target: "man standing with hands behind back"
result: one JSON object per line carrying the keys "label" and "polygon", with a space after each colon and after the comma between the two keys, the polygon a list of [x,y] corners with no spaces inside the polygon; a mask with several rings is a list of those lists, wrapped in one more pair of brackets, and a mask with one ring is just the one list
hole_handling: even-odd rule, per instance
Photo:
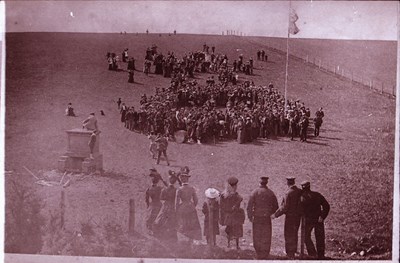
{"label": "man standing with hands behind back", "polygon": [[288,190],[285,195],[283,199],[280,208],[270,217],[273,219],[277,218],[284,214],[285,214],[284,230],[285,246],[286,252],[288,259],[294,259],[297,250],[298,238],[298,231],[300,224],[301,217],[300,204],[301,191],[295,184],[295,177],[287,177],[287,182]]}
{"label": "man standing with hands behind back", "polygon": [[[328,215],[330,210],[330,206],[324,197],[320,193],[316,192],[310,190],[310,182],[304,180],[301,184],[303,190],[300,201],[301,210],[303,213],[305,220],[305,243],[307,250],[308,255],[312,257],[318,257],[318,259],[325,259],[325,242],[324,221]],[[316,243],[316,250],[313,242],[311,238],[311,233],[314,228]]]}
{"label": "man standing with hands behind back", "polygon": [[267,187],[268,181],[268,177],[261,177],[260,184],[259,188],[255,189],[251,194],[248,204],[247,209],[248,218],[252,223],[253,241],[255,250],[257,255],[257,259],[267,259],[270,252],[272,232],[271,217],[275,212],[278,208],[278,204],[277,199],[275,195],[272,190]]}

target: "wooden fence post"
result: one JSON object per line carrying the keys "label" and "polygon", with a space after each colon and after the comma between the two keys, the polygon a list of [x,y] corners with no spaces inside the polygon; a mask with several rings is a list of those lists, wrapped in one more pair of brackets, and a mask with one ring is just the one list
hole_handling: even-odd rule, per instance
{"label": "wooden fence post", "polygon": [[381,94],[383,94],[384,85],[382,81],[381,88]]}
{"label": "wooden fence post", "polygon": [[133,234],[134,233],[135,223],[135,204],[134,199],[130,199],[129,202],[129,217],[128,221],[129,225],[129,234]]}
{"label": "wooden fence post", "polygon": [[65,197],[64,190],[61,191],[60,208],[60,228],[63,229],[64,227],[64,222],[65,206]]}
{"label": "wooden fence post", "polygon": [[306,59],[306,63],[310,62],[309,61],[309,57],[307,53]]}

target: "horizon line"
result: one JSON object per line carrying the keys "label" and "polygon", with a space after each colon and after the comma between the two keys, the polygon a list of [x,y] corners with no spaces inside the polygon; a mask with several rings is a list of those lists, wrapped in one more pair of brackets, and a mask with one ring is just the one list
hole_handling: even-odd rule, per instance
{"label": "horizon line", "polygon": [[[55,34],[59,33],[64,34],[109,34],[126,35],[130,34],[131,35],[166,35],[170,36],[179,35],[198,35],[210,36],[233,37],[255,37],[274,38],[287,39],[287,36],[275,36],[253,35],[230,35],[224,34],[202,33],[178,33],[174,34],[173,32],[155,32],[151,33],[141,32],[128,32],[124,31],[116,32],[79,32],[57,31],[13,31],[9,32],[5,31],[4,33],[5,35],[9,34],[20,33],[24,34],[28,33],[46,33]],[[332,40],[355,41],[381,41],[396,42],[399,40],[381,39],[361,39],[339,38],[319,38],[297,37],[289,37],[290,39],[297,40]]]}

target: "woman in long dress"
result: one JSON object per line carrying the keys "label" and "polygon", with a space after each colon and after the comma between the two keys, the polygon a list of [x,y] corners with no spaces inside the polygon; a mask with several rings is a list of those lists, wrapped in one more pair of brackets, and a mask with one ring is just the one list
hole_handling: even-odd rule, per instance
{"label": "woman in long dress", "polygon": [[152,185],[146,190],[145,196],[145,200],[147,208],[146,222],[146,226],[148,230],[151,235],[153,234],[153,226],[156,219],[158,215],[162,205],[160,200],[162,187],[158,185],[161,176],[155,170],[151,170],[151,172],[150,176],[152,181]]}
{"label": "woman in long dress", "polygon": [[175,204],[176,192],[177,190],[174,185],[178,179],[174,171],[169,171],[169,183],[166,188],[162,189],[160,198],[163,202],[161,209],[154,223],[154,233],[156,237],[162,240],[172,242],[177,242],[177,228],[176,217]]}
{"label": "woman in long dress", "polygon": [[201,240],[201,229],[196,209],[198,202],[198,198],[194,187],[189,185],[188,182],[190,176],[189,174],[189,170],[186,166],[180,173],[180,179],[183,185],[177,190],[176,197],[176,208],[177,216],[178,232],[189,238],[190,242],[193,242],[193,240]]}
{"label": "woman in long dress", "polygon": [[237,192],[237,188],[238,180],[236,177],[229,177],[227,187],[220,197],[220,215],[221,225],[226,226],[225,231],[227,235],[228,241],[228,249],[230,246],[230,241],[235,238],[236,242],[236,248],[240,250],[239,243],[239,238],[243,236],[243,226],[245,218],[244,210],[240,206],[243,199]]}

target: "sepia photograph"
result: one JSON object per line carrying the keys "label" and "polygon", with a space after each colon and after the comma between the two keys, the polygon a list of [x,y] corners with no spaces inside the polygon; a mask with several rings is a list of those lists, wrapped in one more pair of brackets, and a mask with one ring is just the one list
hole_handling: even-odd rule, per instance
{"label": "sepia photograph", "polygon": [[336,261],[399,261],[399,167],[398,163],[399,129],[399,37],[400,5],[398,1],[72,1],[39,1],[3,1],[4,31],[1,38],[2,76],[1,110],[4,166],[4,259],[6,263],[39,262],[191,262]]}

